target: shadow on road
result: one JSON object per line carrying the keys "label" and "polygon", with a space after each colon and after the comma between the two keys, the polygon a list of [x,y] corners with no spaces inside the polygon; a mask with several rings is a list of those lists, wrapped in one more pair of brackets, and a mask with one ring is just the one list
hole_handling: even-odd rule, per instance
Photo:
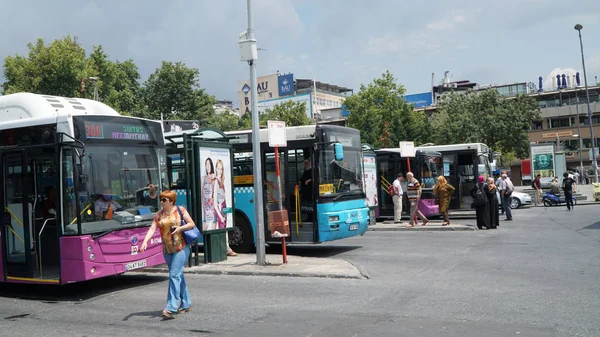
{"label": "shadow on road", "polygon": [[166,281],[169,277],[158,275],[138,274],[132,273],[83,282],[61,286],[59,285],[43,285],[21,284],[3,284],[0,288],[0,298],[12,298],[37,300],[49,303],[69,301],[75,302],[84,301],[99,296],[122,290],[145,286],[151,284]]}

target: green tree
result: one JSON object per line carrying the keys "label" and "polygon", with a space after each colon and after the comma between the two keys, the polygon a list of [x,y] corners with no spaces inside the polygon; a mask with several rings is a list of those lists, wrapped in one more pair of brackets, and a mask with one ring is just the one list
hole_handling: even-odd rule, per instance
{"label": "green tree", "polygon": [[82,79],[89,77],[85,50],[76,39],[68,36],[62,39],[56,40],[47,45],[42,38],[33,43],[28,44],[29,53],[27,57],[18,55],[6,57],[4,61],[4,76],[6,80],[3,85],[4,90],[6,94],[21,92],[29,92],[41,94],[71,97],[80,97],[80,90]]}
{"label": "green tree", "polygon": [[240,118],[239,120],[238,127],[241,130],[247,130],[252,128],[252,118],[251,113],[247,112],[245,112]]}
{"label": "green tree", "polygon": [[222,112],[224,113],[215,114],[210,118],[208,126],[216,129],[220,131],[229,131],[236,130],[240,129],[240,117],[232,112]]}
{"label": "green tree", "polygon": [[311,119],[306,114],[306,103],[288,100],[277,105],[270,109],[266,109],[265,113],[260,116],[260,125],[267,125],[267,120],[274,120],[285,121],[286,126],[298,126],[311,124]]}
{"label": "green tree", "polygon": [[534,99],[524,95],[520,95],[514,98],[508,98],[501,96],[494,88],[480,92],[470,92],[463,94],[452,93],[443,97],[438,104],[438,110],[432,117],[431,124],[433,141],[438,144],[445,144],[475,142],[482,142],[496,150],[507,153],[512,152],[519,158],[527,158],[529,151],[529,144],[527,131],[533,121],[540,118],[539,109]]}
{"label": "green tree", "polygon": [[165,119],[199,120],[201,126],[207,126],[214,113],[214,97],[206,94],[204,90],[199,87],[199,70],[195,68],[190,68],[180,61],[175,63],[163,61],[161,66],[144,82],[141,92],[142,104],[144,108],[141,115],[147,118],[159,120],[162,112]]}
{"label": "green tree", "polygon": [[[130,59],[123,62],[118,61],[113,62],[108,59],[108,55],[103,50],[101,46],[95,46],[89,57],[89,68],[92,75],[98,78],[98,92],[99,100],[108,105],[119,112],[131,115],[136,113],[139,106],[140,82],[140,76],[138,68],[134,61]],[[93,85],[85,85],[86,97],[93,97]]]}
{"label": "green tree", "polygon": [[429,142],[429,122],[423,113],[415,112],[412,105],[407,104],[403,96],[406,90],[402,85],[397,83],[396,78],[387,70],[381,77],[375,79],[367,85],[362,84],[358,93],[346,98],[345,104],[349,114],[347,121],[349,126],[360,130],[362,141],[370,144],[376,148],[385,147],[397,147],[400,141],[413,141],[418,144]]}

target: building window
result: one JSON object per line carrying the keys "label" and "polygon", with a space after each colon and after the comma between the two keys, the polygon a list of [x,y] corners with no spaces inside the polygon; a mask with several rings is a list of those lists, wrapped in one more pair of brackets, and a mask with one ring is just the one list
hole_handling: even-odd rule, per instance
{"label": "building window", "polygon": [[531,126],[531,130],[542,130],[543,128],[543,121],[533,121]]}
{"label": "building window", "polygon": [[568,118],[556,118],[550,119],[550,128],[553,128],[566,127],[570,126],[570,118],[566,117]]}

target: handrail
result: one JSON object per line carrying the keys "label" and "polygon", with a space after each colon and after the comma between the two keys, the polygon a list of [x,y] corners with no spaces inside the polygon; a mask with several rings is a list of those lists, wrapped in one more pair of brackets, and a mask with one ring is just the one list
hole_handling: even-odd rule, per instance
{"label": "handrail", "polygon": [[[80,217],[92,204],[91,203],[87,205],[79,214]],[[77,218],[76,216],[69,224],[70,225],[74,224],[76,222]]]}
{"label": "handrail", "polygon": [[44,229],[48,221],[52,220],[55,221],[55,218],[49,218],[47,219],[46,219],[42,226],[38,235],[38,246],[39,264],[40,278],[44,277],[43,276],[42,257],[41,252],[42,254],[41,245],[41,236]]}
{"label": "handrail", "polygon": [[11,216],[12,217],[14,218],[21,227],[24,227],[24,225],[18,217],[6,206],[5,207],[5,208]]}
{"label": "handrail", "polygon": [[7,226],[14,235],[21,241],[23,245],[25,245],[24,240],[16,233],[12,227],[13,226]]}

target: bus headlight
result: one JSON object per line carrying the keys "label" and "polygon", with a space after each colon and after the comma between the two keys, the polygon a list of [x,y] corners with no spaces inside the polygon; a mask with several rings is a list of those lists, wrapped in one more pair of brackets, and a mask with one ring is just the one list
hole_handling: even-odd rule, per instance
{"label": "bus headlight", "polygon": [[94,260],[95,256],[95,254],[91,253],[89,256],[90,260]]}
{"label": "bus headlight", "polygon": [[334,222],[339,221],[339,216],[335,215],[336,216],[329,216],[329,222]]}
{"label": "bus headlight", "polygon": [[92,246],[88,246],[87,249],[88,252],[91,252],[92,250]]}

